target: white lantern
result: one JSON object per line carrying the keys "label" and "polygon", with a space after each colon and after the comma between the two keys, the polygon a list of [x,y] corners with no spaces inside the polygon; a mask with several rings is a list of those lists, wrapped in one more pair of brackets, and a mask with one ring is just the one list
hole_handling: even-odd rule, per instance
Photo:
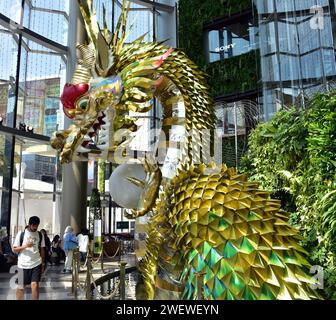
{"label": "white lantern", "polygon": [[115,202],[120,206],[127,209],[138,209],[138,203],[143,189],[135,185],[126,179],[129,177],[136,178],[143,181],[145,180],[146,174],[142,165],[140,164],[122,164],[113,171],[110,177],[109,182],[109,186],[110,194],[114,202]]}

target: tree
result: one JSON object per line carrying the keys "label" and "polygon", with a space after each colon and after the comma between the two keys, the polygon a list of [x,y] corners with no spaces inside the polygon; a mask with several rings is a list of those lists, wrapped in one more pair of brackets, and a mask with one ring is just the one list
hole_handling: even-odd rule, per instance
{"label": "tree", "polygon": [[93,188],[89,204],[89,228],[90,238],[93,239],[94,235],[94,226],[95,220],[101,220],[102,216],[102,210],[101,205],[100,194],[97,188]]}

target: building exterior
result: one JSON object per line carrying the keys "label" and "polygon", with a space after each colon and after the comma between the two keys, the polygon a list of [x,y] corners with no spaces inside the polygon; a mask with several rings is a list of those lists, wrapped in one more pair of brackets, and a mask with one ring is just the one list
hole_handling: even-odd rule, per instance
{"label": "building exterior", "polygon": [[305,99],[313,93],[326,88],[335,78],[335,2],[327,0],[291,0],[217,1],[179,0],[179,45],[209,76],[209,83],[216,103],[219,131],[223,138],[222,160],[230,165],[237,166],[240,158],[247,146],[247,135],[258,122],[268,120],[280,109],[289,107],[294,104],[305,108]]}
{"label": "building exterior", "polygon": [[255,8],[255,17],[258,24],[259,36],[262,96],[263,115],[266,121],[277,111],[285,106],[289,106],[297,103],[304,108],[304,96],[310,92],[317,92],[329,82],[335,79],[336,74],[335,53],[335,2],[327,0],[311,0],[259,1],[253,1]]}

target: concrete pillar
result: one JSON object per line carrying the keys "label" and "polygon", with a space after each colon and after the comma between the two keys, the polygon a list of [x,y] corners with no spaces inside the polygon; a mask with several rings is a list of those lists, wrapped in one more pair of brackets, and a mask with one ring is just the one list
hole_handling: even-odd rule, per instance
{"label": "concrete pillar", "polygon": [[[176,18],[176,14],[175,10],[171,12],[161,11],[160,10],[160,14],[156,16],[156,31],[157,41],[160,41],[168,39],[168,40],[165,44],[172,47],[176,47],[177,45],[176,32],[177,32],[176,27],[177,23]],[[173,7],[175,6],[176,0],[158,0],[160,1],[156,1],[156,2],[172,6]]]}
{"label": "concrete pillar", "polygon": [[[75,233],[79,232],[81,228],[86,226],[87,196],[87,162],[71,162],[73,163],[63,165],[63,181],[61,207],[60,218],[60,233],[62,236],[67,225],[71,225],[74,229]],[[75,69],[77,56],[76,51],[76,45],[85,42],[86,38],[86,33],[83,20],[81,16],[77,1],[70,1],[69,20],[69,25],[68,44],[69,50],[67,68],[67,82],[71,82],[72,76]],[[67,128],[71,125],[71,120],[66,117],[65,116],[64,127]]]}

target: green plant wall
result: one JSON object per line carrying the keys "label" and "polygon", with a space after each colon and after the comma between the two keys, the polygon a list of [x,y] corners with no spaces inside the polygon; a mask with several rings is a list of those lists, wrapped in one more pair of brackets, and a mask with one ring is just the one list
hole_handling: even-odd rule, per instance
{"label": "green plant wall", "polygon": [[241,92],[245,92],[257,88],[257,83],[259,68],[256,64],[256,52],[252,52],[222,61],[206,64],[204,51],[203,28],[204,23],[210,22],[212,19],[220,17],[228,17],[233,14],[239,13],[247,10],[251,8],[251,0],[179,0],[179,47],[186,52],[189,58],[195,62],[199,67],[209,75],[208,82],[211,88],[211,92],[214,97],[216,96]]}
{"label": "green plant wall", "polygon": [[241,171],[247,173],[251,180],[259,181],[262,188],[272,192],[273,196],[281,200],[283,208],[290,213],[290,222],[300,230],[303,237],[302,244],[308,252],[311,263],[322,267],[324,272],[323,284],[325,298],[336,299],[336,91],[328,94],[319,94],[312,101],[308,110],[291,110],[278,112],[271,121],[259,125],[249,137],[249,150],[240,162]]}
{"label": "green plant wall", "polygon": [[205,71],[209,76],[208,82],[211,89],[211,94],[215,97],[221,95],[228,95],[228,94],[245,92],[251,90],[256,89],[258,84],[258,62],[255,51],[251,51],[251,52],[222,61],[215,62],[205,65]]}

